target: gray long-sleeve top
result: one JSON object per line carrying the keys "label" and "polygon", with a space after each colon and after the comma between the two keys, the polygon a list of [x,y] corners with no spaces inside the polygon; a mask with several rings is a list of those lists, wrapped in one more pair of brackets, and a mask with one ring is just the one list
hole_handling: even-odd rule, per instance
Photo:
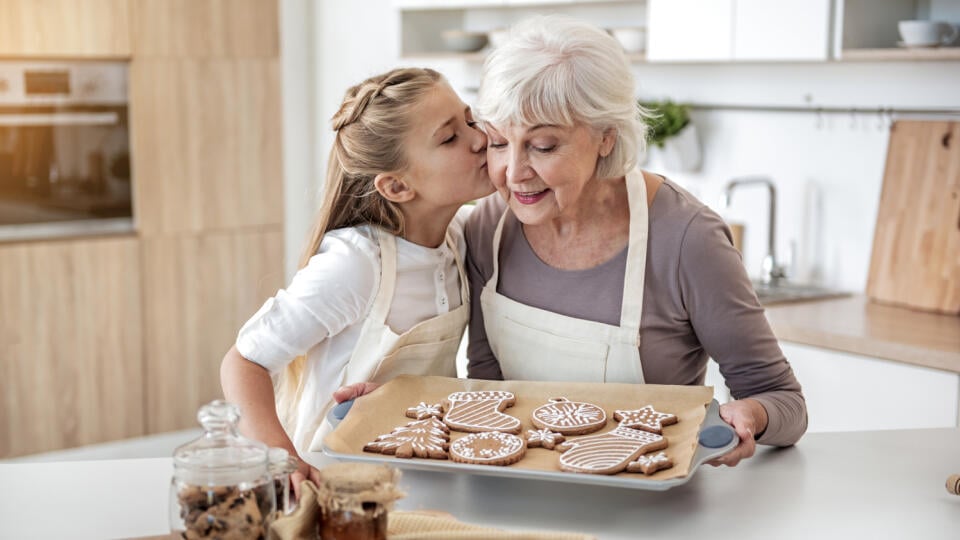
{"label": "gray long-sleeve top", "polygon": [[[767,410],[769,422],[758,443],[788,447],[798,441],[807,428],[807,411],[801,388],[767,321],[724,221],[697,199],[668,180],[660,186],[649,209],[649,234],[642,309],[640,354],[645,381],[652,384],[703,385],[708,358],[716,360],[734,398],[755,398]],[[570,271],[553,268],[539,259],[527,242],[520,223],[511,213],[505,221],[500,250],[500,276],[497,291],[518,302],[572,317],[615,325],[619,325],[626,261],[626,248],[617,256],[591,269]],[[492,273],[492,236],[507,205],[496,192],[480,202],[467,223],[468,269],[472,301],[469,331],[468,374],[471,378],[503,379],[500,366],[488,344],[479,296]]]}

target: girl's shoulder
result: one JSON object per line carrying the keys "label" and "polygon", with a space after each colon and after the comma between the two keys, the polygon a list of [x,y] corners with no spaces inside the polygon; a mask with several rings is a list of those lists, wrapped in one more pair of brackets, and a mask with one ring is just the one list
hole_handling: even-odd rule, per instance
{"label": "girl's shoulder", "polygon": [[310,259],[306,266],[299,272],[312,276],[320,276],[324,279],[336,279],[346,283],[355,283],[359,285],[366,286],[379,279],[380,269],[380,248],[374,227],[366,225],[331,230],[325,234],[317,251]]}

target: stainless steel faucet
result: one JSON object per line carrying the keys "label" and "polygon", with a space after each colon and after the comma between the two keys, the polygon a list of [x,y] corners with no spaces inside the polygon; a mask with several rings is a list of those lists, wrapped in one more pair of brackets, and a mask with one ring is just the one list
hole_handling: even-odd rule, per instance
{"label": "stainless steel faucet", "polygon": [[724,208],[728,207],[734,190],[739,186],[761,184],[766,186],[769,194],[768,217],[768,242],[767,253],[762,262],[760,281],[765,284],[774,283],[786,277],[784,268],[777,263],[775,246],[776,242],[775,228],[776,220],[776,187],[770,178],[762,176],[744,176],[734,178],[728,181],[724,189],[722,203]]}

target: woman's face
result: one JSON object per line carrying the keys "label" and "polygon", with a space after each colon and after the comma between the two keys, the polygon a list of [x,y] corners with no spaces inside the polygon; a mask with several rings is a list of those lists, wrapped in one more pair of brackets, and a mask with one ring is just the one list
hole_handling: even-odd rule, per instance
{"label": "woman's face", "polygon": [[488,145],[487,160],[491,181],[521,222],[528,225],[540,224],[562,216],[564,211],[576,207],[585,188],[594,177],[598,159],[612,151],[613,136],[600,133],[588,126],[580,125],[572,127],[548,125],[535,126],[499,125],[487,124]]}
{"label": "woman's face", "polygon": [[406,148],[409,165],[404,175],[412,185],[421,201],[437,207],[459,206],[467,202],[486,196],[493,192],[486,164],[486,136],[476,125],[469,107],[461,101],[449,84],[440,81],[423,99],[417,106],[414,115],[417,120],[406,138],[407,144]]}

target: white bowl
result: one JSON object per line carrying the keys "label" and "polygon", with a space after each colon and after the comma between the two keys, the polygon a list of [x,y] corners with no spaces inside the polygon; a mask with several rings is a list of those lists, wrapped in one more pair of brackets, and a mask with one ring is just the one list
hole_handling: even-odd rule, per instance
{"label": "white bowl", "polygon": [[621,45],[626,53],[638,53],[645,50],[646,40],[646,29],[642,27],[624,27],[620,28],[613,28],[609,30],[613,36]]}
{"label": "white bowl", "polygon": [[487,34],[483,32],[473,32],[461,30],[447,30],[442,32],[441,36],[446,50],[454,52],[474,52],[479,50],[486,46],[488,39]]}

